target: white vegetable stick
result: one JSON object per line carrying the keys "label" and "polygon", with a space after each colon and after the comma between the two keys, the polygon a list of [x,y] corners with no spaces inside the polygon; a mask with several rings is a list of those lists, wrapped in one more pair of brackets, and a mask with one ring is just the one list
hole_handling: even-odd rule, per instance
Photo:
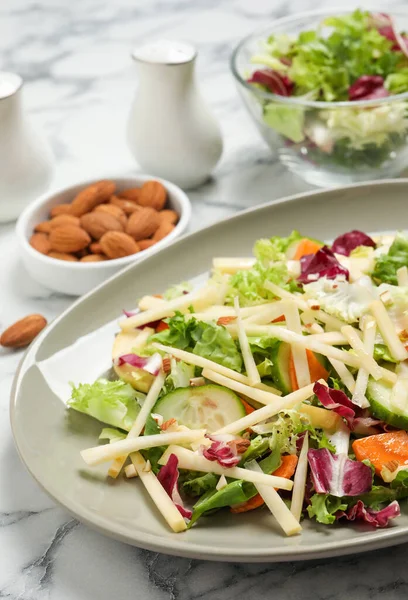
{"label": "white vegetable stick", "polygon": [[[256,484],[254,485],[272,514],[285,533],[289,536],[299,533],[302,529],[298,519],[294,516],[285,503],[276,491],[276,490],[268,486],[261,484]],[[254,459],[245,465],[246,469],[254,472],[255,473],[262,473],[262,469]]]}
{"label": "white vegetable stick", "polygon": [[242,258],[217,257],[213,259],[213,268],[226,274],[233,274],[240,270],[249,270],[254,265],[256,261],[254,257]]}
{"label": "white vegetable stick", "polygon": [[175,454],[179,460],[178,467],[182,469],[212,473],[236,479],[240,479],[254,483],[259,483],[280,489],[291,490],[293,486],[293,482],[285,478],[261,473],[256,473],[240,467],[225,468],[215,461],[208,461],[205,457],[194,452],[176,445],[171,445],[165,452],[159,460],[159,465],[165,465],[171,454]]}
{"label": "white vegetable stick", "polygon": [[298,462],[294,478],[294,485],[292,493],[291,512],[297,521],[300,521],[304,500],[308,466],[308,460],[307,456],[309,447],[308,432],[306,432],[303,441],[303,443]]}
{"label": "white vegetable stick", "polygon": [[229,424],[213,433],[214,435],[227,433],[236,434],[279,413],[281,410],[293,408],[293,407],[310,398],[313,394],[313,388],[314,384],[309,385],[296,391],[284,397],[279,398],[274,402],[258,409],[234,422]]}
{"label": "white vegetable stick", "polygon": [[408,407],[408,378],[399,376],[391,392],[390,400],[390,404],[395,410],[400,411],[406,411]]}
{"label": "white vegetable stick", "polygon": [[297,296],[281,288],[275,284],[267,280],[264,284],[264,288],[272,292],[276,296],[284,300],[292,300],[303,312],[309,308],[306,302],[301,296]]}
{"label": "white vegetable stick", "polygon": [[[368,370],[363,367],[361,367],[358,372],[356,379],[355,387],[352,398],[353,403],[362,408],[368,408],[369,403],[365,395],[368,382],[369,374]],[[376,336],[376,322],[372,317],[366,316],[363,323],[363,344],[368,354],[372,357],[373,355]]]}
{"label": "white vegetable stick", "polygon": [[[255,323],[260,325],[269,323],[283,315],[285,310],[290,302],[284,301],[277,301],[273,303],[265,306],[261,305],[260,304],[258,312],[245,318],[245,323]],[[241,309],[241,314],[243,314],[243,309]]]}
{"label": "white vegetable stick", "polygon": [[346,323],[338,318],[328,314],[322,310],[317,310],[315,311],[311,311],[315,314],[315,318],[323,323],[331,329],[336,331],[340,331],[342,326],[344,326]]}
{"label": "white vegetable stick", "polygon": [[[358,368],[362,365],[359,357],[348,352],[339,349],[314,339],[315,335],[304,336],[300,336],[289,330],[278,326],[269,326],[245,325],[244,321],[244,325],[247,335],[251,336],[264,335],[269,335],[277,339],[290,343],[298,343],[306,348],[323,355],[340,361],[347,365]],[[381,367],[381,378],[392,383],[396,382],[396,377],[395,373]],[[226,327],[232,334],[236,333],[236,326],[232,324]]]}
{"label": "white vegetable stick", "polygon": [[403,287],[408,286],[408,270],[407,266],[403,266],[398,269],[396,273],[397,274],[397,278],[398,286],[399,286]]}
{"label": "white vegetable stick", "polygon": [[334,331],[332,332],[328,332],[313,334],[314,339],[331,345],[347,345],[348,341],[344,334],[339,331]]}
{"label": "white vegetable stick", "polygon": [[251,386],[254,386],[261,383],[261,379],[254,359],[251,351],[247,336],[243,327],[238,297],[234,297],[234,306],[236,314],[236,319],[238,330],[238,337],[241,350],[248,379]]}
{"label": "white vegetable stick", "polygon": [[408,358],[408,353],[398,336],[396,332],[395,327],[390,318],[385,307],[381,301],[378,300],[371,303],[370,307],[370,311],[377,323],[378,328],[393,357],[397,360],[402,362]]}
{"label": "white vegetable stick", "polygon": [[140,450],[145,449],[173,444],[182,444],[194,442],[205,435],[205,430],[191,430],[168,433],[163,433],[159,434],[126,439],[109,444],[98,446],[81,451],[81,455],[84,461],[90,466],[94,466],[121,456],[127,455]]}
{"label": "white vegetable stick", "polygon": [[297,409],[300,414],[307,417],[311,425],[315,428],[319,428],[326,429],[331,432],[337,430],[343,419],[333,411],[311,405],[304,402]]}
{"label": "white vegetable stick", "polygon": [[220,385],[222,385],[240,394],[242,394],[262,404],[266,405],[273,404],[275,401],[281,399],[277,395],[269,393],[251,386],[243,384],[235,380],[226,377],[210,369],[205,368],[202,373],[204,377]]}
{"label": "white vegetable stick", "polygon": [[[298,384],[300,388],[304,387],[310,383],[310,372],[305,348],[297,344],[292,344],[291,350]],[[298,309],[293,303],[289,303],[285,310],[285,316],[287,327],[299,335],[302,336],[302,329]]]}
{"label": "white vegetable stick", "polygon": [[146,462],[140,453],[136,452],[131,455],[131,459],[139,477],[156,506],[172,530],[177,533],[186,530],[187,526],[184,519],[171,499],[152,471],[146,471]]}
{"label": "white vegetable stick", "polygon": [[355,389],[355,381],[353,376],[346,366],[341,362],[331,358],[327,358],[337,373],[341,380],[350,392],[353,393]]}
{"label": "white vegetable stick", "polygon": [[[165,379],[164,373],[160,372],[156,377],[152,384],[143,404],[127,436],[127,439],[138,437],[145,426],[147,418],[156,402],[159,395]],[[119,474],[126,460],[127,456],[126,455],[116,458],[109,469],[108,474],[111,478],[116,478]]]}
{"label": "white vegetable stick", "polygon": [[138,306],[141,311],[145,311],[159,307],[167,304],[167,300],[155,296],[147,295],[141,298],[138,304]]}
{"label": "white vegetable stick", "polygon": [[125,474],[128,479],[133,478],[138,476],[136,469],[133,464],[133,462],[125,467]]}
{"label": "white vegetable stick", "polygon": [[175,311],[187,311],[190,306],[194,306],[195,309],[201,309],[216,302],[219,298],[219,291],[217,287],[208,285],[204,288],[181,296],[171,301],[166,302],[163,306],[159,306],[143,312],[120,322],[119,324],[124,331],[128,331],[132,329],[140,327],[150,322],[159,320],[173,315]]}
{"label": "white vegetable stick", "polygon": [[354,328],[349,325],[345,325],[341,330],[347,339],[349,343],[360,359],[361,363],[361,367],[368,371],[368,373],[372,375],[375,380],[381,379],[382,375],[382,369],[373,358],[372,354],[371,352],[371,357],[363,342],[357,334]]}
{"label": "white vegetable stick", "polygon": [[216,486],[216,490],[218,491],[222,489],[228,485],[225,475],[221,475],[221,476],[218,481]]}
{"label": "white vegetable stick", "polygon": [[[199,367],[205,369],[209,369],[229,378],[249,386],[249,378],[235,371],[208,359],[202,357],[186,351],[156,343],[152,345],[159,350],[167,353],[185,362]],[[272,387],[261,383],[255,386],[256,389],[261,389],[277,396],[279,396],[283,393]]]}

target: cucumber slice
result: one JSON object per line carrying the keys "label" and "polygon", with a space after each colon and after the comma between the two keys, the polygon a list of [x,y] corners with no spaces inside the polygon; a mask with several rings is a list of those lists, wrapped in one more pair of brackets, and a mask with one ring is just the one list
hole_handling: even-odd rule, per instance
{"label": "cucumber slice", "polygon": [[291,351],[291,347],[289,343],[282,342],[272,350],[269,357],[273,364],[271,375],[276,386],[285,394],[292,392],[292,389],[289,372],[289,363]]}
{"label": "cucumber slice", "polygon": [[161,398],[153,408],[152,412],[161,415],[165,421],[172,418],[176,419],[179,424],[194,429],[206,428],[211,433],[245,416],[245,409],[239,398],[233,391],[221,386],[210,384],[205,386],[178,388]]}
{"label": "cucumber slice", "polygon": [[391,402],[391,397],[393,386],[382,382],[376,381],[370,378],[367,387],[367,398],[370,403],[370,408],[372,413],[376,418],[380,419],[393,426],[401,429],[408,430],[408,393],[406,400],[406,408],[394,406]]}

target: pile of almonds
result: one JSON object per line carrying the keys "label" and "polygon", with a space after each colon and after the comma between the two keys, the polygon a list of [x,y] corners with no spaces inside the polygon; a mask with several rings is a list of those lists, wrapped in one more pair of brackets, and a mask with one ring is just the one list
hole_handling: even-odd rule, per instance
{"label": "pile of almonds", "polygon": [[175,211],[165,208],[167,200],[167,190],[160,182],[152,180],[146,182],[139,188],[133,188],[117,191],[115,182],[108,180],[102,180],[87,187],[77,194],[71,203],[57,205],[51,209],[49,220],[39,223],[30,239],[31,246],[41,253],[53,258],[67,261],[96,262],[128,256],[149,248],[165,237],[174,229],[179,217]]}

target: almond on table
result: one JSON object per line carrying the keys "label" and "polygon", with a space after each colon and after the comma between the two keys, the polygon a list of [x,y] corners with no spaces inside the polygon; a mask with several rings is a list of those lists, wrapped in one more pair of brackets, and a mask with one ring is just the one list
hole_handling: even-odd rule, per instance
{"label": "almond on table", "polygon": [[33,314],[27,316],[8,327],[0,336],[0,345],[4,347],[13,348],[21,348],[29,345],[47,324],[47,320],[41,314]]}

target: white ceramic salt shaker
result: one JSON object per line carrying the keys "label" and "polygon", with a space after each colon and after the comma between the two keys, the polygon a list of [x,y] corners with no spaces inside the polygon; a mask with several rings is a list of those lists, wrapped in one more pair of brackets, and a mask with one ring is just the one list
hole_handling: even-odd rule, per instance
{"label": "white ceramic salt shaker", "polygon": [[136,160],[145,171],[172,181],[181,187],[192,188],[201,184],[208,178],[222,154],[222,138],[218,124],[198,91],[194,78],[194,69],[197,52],[191,44],[173,41],[161,40],[136,48],[131,55],[137,64],[139,79],[138,89],[132,107],[128,124],[128,140],[130,149]]}
{"label": "white ceramic salt shaker", "polygon": [[53,173],[53,158],[50,147],[46,141],[31,125],[25,116],[22,106],[22,78],[18,75],[12,73],[0,71],[0,222],[12,221],[21,213],[25,206],[35,199],[47,189]]}

